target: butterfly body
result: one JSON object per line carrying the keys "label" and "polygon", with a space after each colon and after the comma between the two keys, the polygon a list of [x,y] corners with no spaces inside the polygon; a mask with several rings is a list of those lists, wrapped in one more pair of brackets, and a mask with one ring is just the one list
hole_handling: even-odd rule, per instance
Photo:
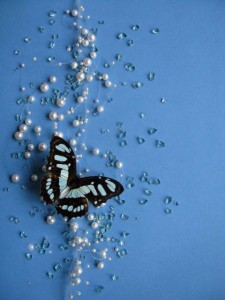
{"label": "butterfly body", "polygon": [[96,207],[98,207],[109,199],[113,197],[117,196],[123,192],[123,186],[117,181],[111,178],[99,176],[94,176],[79,178],[76,174],[76,160],[72,149],[68,143],[63,139],[59,137],[53,137],[50,144],[50,153],[47,166],[46,165],[47,174],[44,175],[41,184],[41,196],[46,203],[54,205],[56,207],[56,211],[69,219],[83,216],[88,210],[88,200]]}

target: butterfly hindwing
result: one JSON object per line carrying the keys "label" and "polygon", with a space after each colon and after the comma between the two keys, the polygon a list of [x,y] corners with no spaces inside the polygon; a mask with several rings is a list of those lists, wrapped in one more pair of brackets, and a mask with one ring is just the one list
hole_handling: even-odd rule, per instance
{"label": "butterfly hindwing", "polygon": [[68,218],[68,219],[84,216],[88,210],[88,202],[86,198],[84,197],[80,197],[78,198],[68,198],[60,199],[56,207],[57,212],[63,216],[69,217]]}
{"label": "butterfly hindwing", "polygon": [[106,202],[109,199],[113,197],[117,196],[123,192],[123,186],[117,181],[113,179],[106,177],[101,177],[93,176],[89,177],[79,178],[79,184],[75,189],[71,189],[71,191],[67,194],[66,198],[70,198],[76,196],[74,195],[80,196],[84,196],[96,207],[100,206],[101,204]]}

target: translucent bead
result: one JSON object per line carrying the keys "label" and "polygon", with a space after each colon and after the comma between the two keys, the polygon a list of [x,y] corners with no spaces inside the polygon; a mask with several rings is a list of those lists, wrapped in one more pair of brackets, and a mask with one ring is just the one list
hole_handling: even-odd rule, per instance
{"label": "translucent bead", "polygon": [[158,130],[154,128],[150,128],[149,130],[148,128],[148,134],[151,135],[153,134]]}
{"label": "translucent bead", "polygon": [[141,199],[140,201],[139,199],[139,204],[143,205],[147,203],[149,201],[146,199]]}
{"label": "translucent bead", "polygon": [[133,46],[134,45],[134,41],[130,39],[127,41],[127,45],[129,46]]}
{"label": "translucent bead", "polygon": [[119,143],[121,147],[127,146],[127,144],[126,140],[121,140],[123,141],[119,141],[121,142]]}
{"label": "translucent bead", "polygon": [[165,147],[165,143],[164,142],[160,140],[156,140],[156,147],[160,148]]}
{"label": "translucent bead", "polygon": [[172,197],[171,196],[167,196],[166,198],[165,196],[164,203],[166,204],[170,204],[172,201]]}
{"label": "translucent bead", "polygon": [[103,286],[99,286],[95,288],[95,291],[98,293],[102,293],[104,291],[104,287]]}
{"label": "translucent bead", "polygon": [[157,28],[155,28],[151,30],[151,33],[154,34],[159,33],[161,31]]}
{"label": "translucent bead", "polygon": [[27,236],[26,232],[22,231],[20,233],[20,237],[23,238],[27,238],[28,234]]}
{"label": "translucent bead", "polygon": [[145,139],[140,137],[137,137],[137,140],[138,144],[143,144],[145,141]]}
{"label": "translucent bead", "polygon": [[151,72],[147,74],[149,75],[147,76],[149,80],[149,81],[153,81],[155,77],[155,73]]}
{"label": "translucent bead", "polygon": [[28,253],[26,253],[25,256],[28,260],[31,260],[32,258],[32,254]]}
{"label": "translucent bead", "polygon": [[125,69],[129,71],[134,71],[135,70],[135,66],[131,63],[128,63],[124,65]]}
{"label": "translucent bead", "polygon": [[113,281],[115,281],[119,279],[119,276],[115,275],[111,275],[113,276],[111,277]]}
{"label": "translucent bead", "polygon": [[122,238],[123,237],[127,237],[129,234],[129,233],[125,231],[121,233]]}
{"label": "translucent bead", "polygon": [[48,277],[52,279],[54,276],[55,275],[51,272],[48,272],[46,273]]}
{"label": "translucent bead", "polygon": [[171,209],[167,208],[163,211],[167,214],[169,214],[173,211]]}
{"label": "translucent bead", "polygon": [[120,258],[122,258],[126,256],[127,254],[127,253],[126,249],[122,249],[117,251],[117,256]]}
{"label": "translucent bead", "polygon": [[153,194],[152,193],[150,189],[144,189],[144,193],[149,196]]}
{"label": "translucent bead", "polygon": [[59,263],[58,263],[54,265],[53,269],[56,271],[60,270],[62,267],[63,266]]}
{"label": "translucent bead", "polygon": [[119,33],[117,36],[118,39],[124,39],[128,36],[126,34],[122,32],[123,33]]}
{"label": "translucent bead", "polygon": [[131,28],[132,30],[136,31],[140,28],[139,25],[132,25]]}
{"label": "translucent bead", "polygon": [[129,218],[129,216],[125,214],[122,213],[120,216],[121,219],[124,220],[128,220]]}
{"label": "translucent bead", "polygon": [[116,57],[117,62],[118,61],[122,61],[123,57],[121,54],[117,54]]}
{"label": "translucent bead", "polygon": [[144,84],[141,82],[133,82],[132,85],[133,88],[139,88],[143,86]]}

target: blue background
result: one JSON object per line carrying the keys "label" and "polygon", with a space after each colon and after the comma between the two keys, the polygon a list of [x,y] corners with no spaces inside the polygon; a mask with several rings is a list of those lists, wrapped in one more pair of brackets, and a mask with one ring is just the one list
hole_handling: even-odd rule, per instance
{"label": "blue background", "polygon": [[[125,191],[126,203],[122,210],[131,217],[125,225],[117,224],[116,231],[124,229],[130,232],[126,247],[128,255],[124,260],[115,259],[102,271],[97,270],[83,275],[94,284],[100,283],[106,288],[101,295],[95,293],[92,286],[81,288],[83,299],[149,299],[166,300],[177,299],[188,300],[225,299],[225,228],[224,117],[225,113],[224,58],[225,49],[224,36],[225,21],[224,17],[225,1],[146,0],[138,1],[99,0],[82,2],[91,18],[90,26],[98,26],[99,31],[97,43],[100,50],[98,64],[111,61],[117,53],[123,54],[125,60],[110,70],[113,80],[119,86],[113,93],[113,102],[106,106],[105,113],[92,123],[88,130],[87,142],[90,147],[98,145],[100,149],[111,149],[119,155],[124,164],[124,176],[135,176],[135,189]],[[0,284],[0,300],[33,299],[64,299],[67,282],[67,270],[63,270],[52,281],[46,277],[45,272],[50,270],[51,265],[61,260],[62,254],[56,248],[63,225],[59,222],[53,226],[46,225],[42,213],[33,219],[28,215],[33,206],[41,207],[38,201],[38,186],[28,183],[26,171],[23,167],[25,162],[11,160],[10,153],[18,149],[12,137],[17,125],[14,116],[22,109],[15,104],[19,94],[19,74],[13,70],[22,59],[28,67],[23,81],[28,83],[31,76],[37,85],[54,72],[60,84],[66,73],[41,60],[35,65],[32,56],[48,57],[49,52],[46,36],[42,39],[37,29],[41,24],[47,28],[47,12],[54,8],[59,13],[63,10],[72,8],[72,2],[42,0],[28,1],[0,1],[1,17],[0,21],[1,43],[0,60],[1,142],[1,179],[0,206],[1,237],[0,256],[1,275]],[[138,200],[143,197],[143,186],[137,178],[144,170],[161,180],[161,185],[152,188],[153,194],[146,206],[137,205]],[[41,257],[37,255],[30,261],[26,260],[27,244],[39,242],[46,235],[51,241],[52,253]],[[56,31],[62,38],[58,43],[57,56],[66,60],[65,47],[73,37],[60,20],[51,31]],[[117,121],[122,121],[127,132],[128,147],[120,148],[115,137]],[[46,110],[36,104],[36,111],[32,110],[32,117],[36,123],[44,124]],[[23,175],[22,183],[27,187],[25,191],[10,183],[9,177],[14,171]],[[179,207],[171,206],[172,212],[169,216],[164,213],[165,206],[163,200],[168,194],[179,203]],[[116,40],[116,34],[120,32],[126,32],[135,42],[134,46],[128,48],[125,40]],[[104,164],[98,157],[90,160],[91,169],[95,171],[104,168]],[[124,62],[132,62],[136,67],[135,73],[128,73],[123,67]],[[145,85],[139,89],[132,89],[129,84],[133,81],[142,81]],[[110,129],[111,135],[103,137],[99,132],[103,125]],[[156,135],[151,137],[145,133],[149,127],[158,128]],[[165,148],[158,149],[154,146],[156,138],[165,142]],[[8,220],[11,215],[19,216],[21,223],[16,225]],[[24,44],[23,39],[26,35],[32,37],[32,47]],[[157,74],[153,82],[148,81],[146,75],[152,71]],[[26,240],[21,239],[18,234],[21,229],[29,233]],[[145,137],[146,142],[140,146],[136,140],[137,135]],[[132,24],[140,24],[140,30],[136,32],[129,29]],[[112,273],[119,274],[119,280],[114,282],[109,278]],[[12,52],[21,48],[22,57],[16,57]],[[160,29],[160,33],[154,35],[149,32],[156,27]],[[139,113],[146,112],[146,118],[140,120]],[[47,144],[50,131],[42,137]],[[89,157],[80,167],[89,166]],[[169,101],[164,104],[159,101],[163,96]],[[105,25],[98,25],[97,20],[105,20]],[[121,81],[128,81],[128,86],[120,86]],[[110,170],[109,175],[116,177],[117,173]],[[9,187],[9,192],[3,192],[3,187]],[[69,128],[64,131],[69,135]],[[142,218],[138,222],[135,217]]]}

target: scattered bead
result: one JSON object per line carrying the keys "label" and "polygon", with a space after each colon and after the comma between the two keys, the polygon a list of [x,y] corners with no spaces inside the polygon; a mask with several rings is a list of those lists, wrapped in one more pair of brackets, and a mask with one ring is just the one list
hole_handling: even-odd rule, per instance
{"label": "scattered bead", "polygon": [[16,183],[20,181],[20,175],[16,173],[12,175],[11,176],[11,181],[14,183]]}
{"label": "scattered bead", "polygon": [[40,88],[41,92],[45,93],[49,91],[49,85],[46,83],[42,83],[40,86]]}

